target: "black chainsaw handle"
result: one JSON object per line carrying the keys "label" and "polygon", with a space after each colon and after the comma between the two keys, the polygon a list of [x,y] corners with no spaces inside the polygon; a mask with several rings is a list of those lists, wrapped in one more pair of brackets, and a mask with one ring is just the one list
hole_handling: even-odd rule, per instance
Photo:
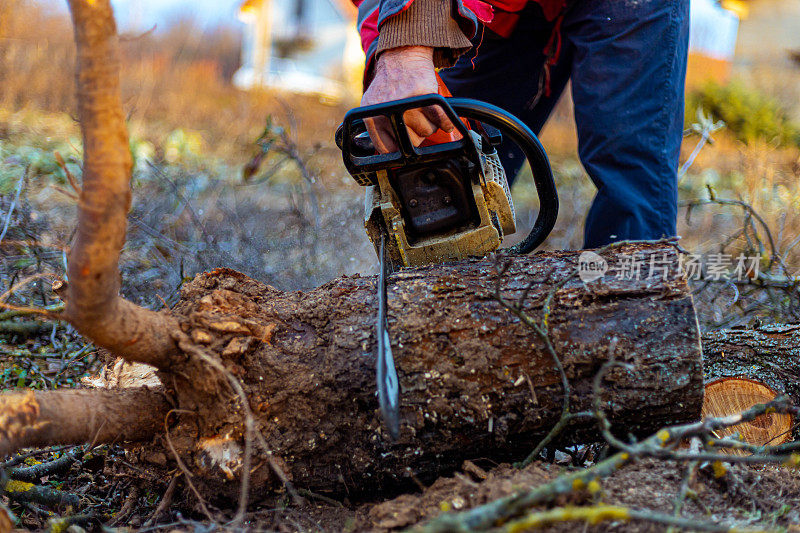
{"label": "black chainsaw handle", "polygon": [[[336,131],[335,142],[342,151],[344,162],[349,172],[353,175],[410,164],[424,163],[429,160],[436,160],[441,154],[461,149],[470,149],[473,145],[470,141],[467,126],[461,121],[442,95],[430,94],[350,109],[346,114],[343,122]],[[440,106],[462,137],[461,140],[424,147],[415,147],[410,139],[404,117],[406,111],[435,105]],[[364,144],[369,146],[360,146],[356,136],[367,132],[365,120],[381,116],[388,119],[398,144],[398,151],[379,155],[370,141]],[[475,164],[479,164],[479,156],[473,148],[471,158]]]}
{"label": "black chainsaw handle", "polygon": [[458,116],[475,120],[488,124],[496,128],[513,140],[522,150],[530,165],[539,200],[539,210],[535,224],[525,239],[508,250],[514,254],[527,254],[539,246],[547,237],[553,229],[558,215],[559,203],[551,166],[546,153],[540,141],[527,125],[511,114],[497,106],[472,99],[454,97],[445,99]]}
{"label": "black chainsaw handle", "polygon": [[[528,236],[522,241],[508,250],[513,254],[527,254],[539,246],[551,232],[556,222],[559,206],[557,193],[549,160],[543,147],[535,134],[522,121],[499,107],[473,99],[451,97],[446,98],[436,93],[353,109],[347,113],[343,123],[336,132],[336,144],[342,149],[344,162],[353,177],[377,170],[400,165],[407,162],[420,162],[457,147],[473,147],[473,143],[467,143],[468,133],[459,117],[476,120],[495,127],[514,141],[522,150],[530,164],[540,205],[536,221]],[[411,143],[403,118],[405,110],[439,104],[463,138],[458,141],[422,148],[414,147]],[[357,122],[364,131],[363,119],[381,115],[388,117],[398,141],[400,150],[393,154],[380,154],[356,156],[354,136]]]}

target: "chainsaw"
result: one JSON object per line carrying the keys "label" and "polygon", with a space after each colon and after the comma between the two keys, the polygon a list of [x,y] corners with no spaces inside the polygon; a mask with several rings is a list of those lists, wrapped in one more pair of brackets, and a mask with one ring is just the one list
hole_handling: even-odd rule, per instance
{"label": "chainsaw", "polygon": [[[475,100],[431,94],[349,110],[336,134],[336,143],[342,151],[345,166],[356,182],[366,188],[364,225],[380,259],[378,286],[378,395],[384,420],[394,440],[399,436],[399,386],[388,333],[386,311],[388,274],[402,267],[412,267],[483,256],[499,248],[505,237],[516,232],[515,211],[506,174],[496,150],[505,135],[520,147],[530,164],[539,200],[539,211],[533,227],[526,237],[508,250],[513,254],[527,254],[541,244],[553,228],[558,213],[558,199],[548,158],[536,135],[520,120],[497,106]],[[439,105],[456,128],[450,133],[439,130],[417,147],[411,142],[404,120],[405,111]],[[367,132],[367,121],[378,118],[389,124],[398,148],[394,153],[378,154]]]}

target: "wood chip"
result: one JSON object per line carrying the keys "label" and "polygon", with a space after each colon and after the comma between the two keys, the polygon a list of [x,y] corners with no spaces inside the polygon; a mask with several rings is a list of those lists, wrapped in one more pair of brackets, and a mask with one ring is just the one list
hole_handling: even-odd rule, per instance
{"label": "wood chip", "polygon": [[230,320],[232,321],[217,321],[208,323],[208,327],[218,332],[240,334],[250,334],[250,329],[246,326],[238,322]]}

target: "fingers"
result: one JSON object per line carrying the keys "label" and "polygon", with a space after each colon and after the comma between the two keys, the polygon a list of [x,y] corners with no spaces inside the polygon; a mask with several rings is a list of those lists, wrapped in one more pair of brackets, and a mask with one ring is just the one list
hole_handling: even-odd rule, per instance
{"label": "fingers", "polygon": [[426,112],[427,108],[420,108],[406,111],[403,116],[404,121],[406,124],[410,140],[414,146],[418,146],[429,136],[439,129],[437,124],[431,117],[435,118],[435,113]]}
{"label": "fingers", "polygon": [[[440,106],[434,105],[421,108],[407,110],[403,116],[410,141],[415,147],[420,145],[424,140],[440,129],[448,133],[452,132],[455,128],[451,120]],[[395,152],[399,150],[390,121],[385,116],[375,116],[365,120],[366,128],[377,151],[382,154]]]}
{"label": "fingers", "polygon": [[368,118],[364,120],[369,135],[378,153],[383,154],[395,152],[399,149],[395,141],[393,132],[389,120],[385,117],[381,116],[377,116],[372,118]]}
{"label": "fingers", "polygon": [[441,129],[450,134],[455,128],[453,123],[441,107],[437,105],[434,105],[423,108],[422,111],[431,123],[436,124],[437,129]]}

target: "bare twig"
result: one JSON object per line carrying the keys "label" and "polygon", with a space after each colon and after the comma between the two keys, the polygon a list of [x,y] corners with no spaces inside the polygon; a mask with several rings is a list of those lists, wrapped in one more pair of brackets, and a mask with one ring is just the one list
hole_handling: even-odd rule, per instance
{"label": "bare twig", "polygon": [[57,313],[63,310],[64,306],[63,302],[39,309],[35,308],[21,308],[0,312],[0,320],[7,320],[13,318],[34,314],[38,314],[42,311],[50,313]]}
{"label": "bare twig", "polygon": [[5,302],[10,296],[19,291],[30,283],[43,278],[49,277],[48,273],[37,273],[24,278],[15,284],[2,294],[0,294],[0,308],[25,314],[37,314],[54,320],[58,319],[58,314],[52,312],[45,308],[24,307],[11,305]]}
{"label": "bare twig", "polygon": [[[689,461],[685,466],[684,475],[674,500],[673,501],[673,516],[677,518],[681,517],[684,505],[687,497],[695,492],[691,488],[692,482],[693,484],[699,461]],[[667,531],[667,533],[675,533],[676,529],[673,524]]]}
{"label": "bare twig", "polygon": [[74,176],[71,172],[67,166],[60,153],[57,150],[54,155],[56,162],[65,174],[66,177],[76,196],[80,196],[81,192],[81,188]]}
{"label": "bare twig", "polygon": [[0,244],[1,244],[8,230],[13,213],[19,198],[23,185],[28,173],[28,169],[26,168],[19,180],[15,192],[14,197],[10,205],[4,221],[3,227],[0,233]]}
{"label": "bare twig", "polygon": [[769,226],[760,214],[749,204],[741,200],[723,199],[713,197],[708,199],[700,199],[684,201],[679,203],[680,207],[692,208],[705,205],[712,205],[733,206],[738,207],[744,210],[746,214],[756,220],[762,227],[768,240],[769,247],[771,254],[769,266],[771,267],[774,262],[778,262],[781,267],[787,276],[789,275],[788,268],[783,261],[779,253]]}
{"label": "bare twig", "polygon": [[15,468],[8,470],[8,474],[10,478],[20,481],[31,482],[36,481],[45,476],[67,471],[78,458],[78,455],[84,452],[84,448],[78,447],[65,453],[57,459],[44,463],[37,464],[32,466]]}
{"label": "bare twig", "polygon": [[725,525],[714,522],[697,520],[668,515],[649,510],[635,509],[617,505],[601,505],[582,507],[569,506],[531,513],[520,519],[512,521],[502,527],[502,531],[515,533],[561,522],[580,521],[595,524],[606,521],[618,521],[627,522],[631,520],[638,520],[663,525],[675,526],[687,530],[725,533],[730,532],[744,533],[749,531],[764,533],[764,529],[750,529]]}
{"label": "bare twig", "polygon": [[158,505],[155,510],[148,519],[144,522],[143,527],[147,527],[155,523],[155,522],[171,503],[177,485],[177,481],[181,473],[177,473],[172,477]]}
{"label": "bare twig", "polygon": [[68,445],[66,446],[49,447],[35,450],[14,456],[2,464],[0,468],[8,469],[21,463],[28,458],[49,453],[59,452],[67,448],[73,447]]}

